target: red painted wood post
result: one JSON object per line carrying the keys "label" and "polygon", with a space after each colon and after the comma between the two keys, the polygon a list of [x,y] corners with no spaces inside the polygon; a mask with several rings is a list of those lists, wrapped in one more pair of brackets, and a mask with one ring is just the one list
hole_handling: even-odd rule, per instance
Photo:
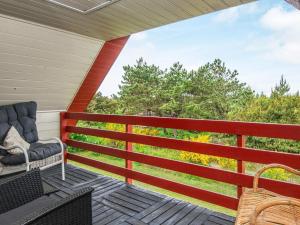
{"label": "red painted wood post", "polygon": [[[126,152],[132,152],[132,143],[131,143],[127,141],[126,142],[125,148]],[[132,161],[125,159],[125,165],[126,169],[132,170]],[[132,125],[128,124],[126,124],[126,133],[132,133],[133,129],[132,130]],[[132,179],[127,177],[126,176],[125,180],[127,183],[132,184]]]}
{"label": "red painted wood post", "polygon": [[[65,116],[66,112],[61,112],[60,115],[60,139],[65,143],[68,138],[68,133],[66,132],[67,120],[66,121]],[[66,164],[67,162],[67,151],[65,151],[64,154],[64,160]]]}
{"label": "red painted wood post", "polygon": [[[237,146],[240,147],[245,147],[246,143],[246,136],[242,135],[237,135]],[[240,173],[245,173],[245,162],[241,160],[238,160],[237,163],[237,172]],[[244,188],[242,186],[238,186],[237,189],[237,197],[240,198],[241,194],[242,196],[243,190]]]}

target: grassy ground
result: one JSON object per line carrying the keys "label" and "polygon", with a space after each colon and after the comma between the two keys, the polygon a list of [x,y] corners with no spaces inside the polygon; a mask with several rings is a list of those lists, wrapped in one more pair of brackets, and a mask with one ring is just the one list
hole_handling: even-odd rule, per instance
{"label": "grassy ground", "polygon": [[[221,193],[226,195],[235,196],[236,192],[236,188],[234,186],[210,180],[180,173],[153,167],[145,165],[138,163],[133,163],[134,170],[154,176],[161,177],[170,180],[186,184],[203,189]],[[222,207],[211,204],[192,198],[169,191],[136,181],[134,181],[134,185],[153,191],[161,193],[166,195],[198,205],[207,208],[230,215],[235,216],[235,211],[230,210]],[[113,157],[102,155],[95,153],[85,151],[85,152],[76,153],[82,156],[105,162],[117,166],[124,167],[124,161]],[[105,175],[113,177],[120,180],[124,181],[124,177],[119,176],[111,173],[81,164],[74,162],[69,161],[71,164]]]}

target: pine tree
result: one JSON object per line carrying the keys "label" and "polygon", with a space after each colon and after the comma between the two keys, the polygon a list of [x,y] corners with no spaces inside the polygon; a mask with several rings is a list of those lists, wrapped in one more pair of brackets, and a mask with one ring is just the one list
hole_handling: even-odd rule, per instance
{"label": "pine tree", "polygon": [[280,81],[278,85],[277,84],[273,90],[272,89],[271,97],[280,96],[284,96],[288,94],[290,90],[290,87],[286,80],[286,78],[285,80],[282,74]]}

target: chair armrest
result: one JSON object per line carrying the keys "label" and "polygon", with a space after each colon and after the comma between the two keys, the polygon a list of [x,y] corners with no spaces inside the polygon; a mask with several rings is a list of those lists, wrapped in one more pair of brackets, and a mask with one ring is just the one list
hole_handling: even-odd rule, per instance
{"label": "chair armrest", "polygon": [[13,178],[5,180],[6,181],[0,184],[0,214],[4,213],[10,210],[18,207],[36,199],[43,196],[44,192],[40,172],[37,168],[26,173],[21,174],[13,177]]}
{"label": "chair armrest", "polygon": [[256,206],[255,210],[250,219],[250,224],[248,225],[255,225],[256,223],[257,217],[265,210],[271,207],[280,205],[284,205],[295,206],[300,207],[300,201],[298,201],[294,199],[286,197],[274,197],[274,198],[267,200],[263,201],[263,202]]}
{"label": "chair armrest", "polygon": [[259,170],[256,173],[254,177],[253,184],[253,188],[254,192],[256,192],[258,188],[258,182],[260,177],[262,173],[269,169],[276,168],[280,168],[295,174],[299,176],[300,176],[300,171],[299,171],[295,169],[284,165],[278,164],[270,164],[268,165],[267,165],[263,167]]}
{"label": "chair armrest", "polygon": [[52,224],[61,225],[67,224],[82,225],[80,224],[88,225],[92,225],[92,205],[91,201],[92,199],[91,194],[94,188],[89,187],[80,190],[71,195],[66,198],[56,202],[48,207],[41,209],[33,210],[33,213],[28,215],[21,220],[17,221],[14,225],[24,224],[37,225],[43,224],[44,225],[54,225]]}
{"label": "chair armrest", "polygon": [[7,148],[3,147],[5,146],[0,146],[0,149],[7,151],[18,148],[18,149],[22,150],[25,157],[25,160],[26,164],[29,164],[29,158],[27,150],[22,147],[18,145],[14,145],[14,146]]}

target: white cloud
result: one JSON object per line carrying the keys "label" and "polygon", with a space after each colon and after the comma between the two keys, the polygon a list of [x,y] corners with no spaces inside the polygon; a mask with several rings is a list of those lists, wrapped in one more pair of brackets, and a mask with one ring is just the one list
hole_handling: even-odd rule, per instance
{"label": "white cloud", "polygon": [[269,58],[294,64],[300,64],[300,24],[300,14],[298,10],[287,11],[280,7],[274,7],[266,12],[262,17],[260,21],[261,25],[272,32],[271,35],[261,41],[263,41],[259,46],[261,46],[263,51],[265,51],[265,56]]}
{"label": "white cloud", "polygon": [[271,9],[266,12],[261,19],[261,22],[263,26],[272,30],[277,31],[288,31],[288,30],[300,32],[300,25],[299,27],[300,21],[300,14],[298,10],[289,11],[285,11],[283,8],[278,6]]}

